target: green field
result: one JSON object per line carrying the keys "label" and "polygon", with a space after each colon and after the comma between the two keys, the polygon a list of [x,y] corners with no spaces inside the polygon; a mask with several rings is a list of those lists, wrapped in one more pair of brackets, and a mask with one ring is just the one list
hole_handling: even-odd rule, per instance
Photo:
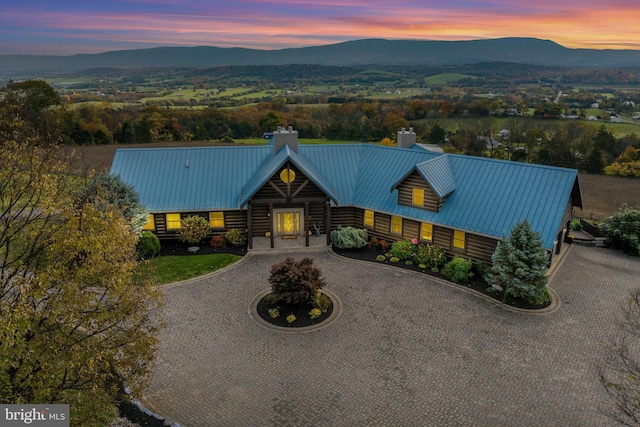
{"label": "green field", "polygon": [[463,79],[471,78],[472,79],[477,79],[477,77],[469,75],[453,73],[444,73],[426,77],[424,80],[428,85],[445,84]]}
{"label": "green field", "polygon": [[168,101],[175,102],[184,102],[193,99],[197,101],[206,100],[212,100],[229,98],[238,99],[255,99],[270,98],[281,95],[284,90],[279,88],[266,90],[258,90],[248,87],[238,87],[236,88],[227,88],[221,91],[214,89],[183,89],[172,91],[162,95],[153,96],[140,99],[139,103],[142,104],[164,102]]}

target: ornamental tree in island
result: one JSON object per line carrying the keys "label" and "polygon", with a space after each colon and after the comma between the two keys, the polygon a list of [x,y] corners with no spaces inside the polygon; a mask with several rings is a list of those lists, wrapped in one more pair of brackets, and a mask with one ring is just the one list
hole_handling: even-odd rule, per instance
{"label": "ornamental tree in island", "polygon": [[488,280],[493,284],[503,289],[503,302],[505,302],[508,295],[524,299],[531,303],[541,304],[550,300],[550,295],[546,287],[548,281],[547,277],[548,255],[543,246],[540,234],[532,229],[529,223],[526,219],[513,227],[509,235],[499,242],[495,251],[492,256],[492,265]]}
{"label": "ornamental tree in island", "polygon": [[325,281],[320,270],[314,264],[314,259],[306,257],[297,262],[293,257],[288,257],[281,262],[273,265],[270,271],[269,282],[272,286],[272,290],[278,300],[287,303],[304,305],[303,304],[310,303],[325,284]]}

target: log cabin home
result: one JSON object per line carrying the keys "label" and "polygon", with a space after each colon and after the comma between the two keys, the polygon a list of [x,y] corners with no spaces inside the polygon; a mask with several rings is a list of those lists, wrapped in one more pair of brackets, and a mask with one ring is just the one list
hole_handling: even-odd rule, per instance
{"label": "log cabin home", "polygon": [[241,146],[170,148],[117,149],[110,171],[134,186],[150,215],[146,228],[162,238],[174,238],[181,225],[181,219],[191,215],[201,215],[210,222],[213,234],[220,234],[232,228],[247,230],[249,250],[255,238],[269,236],[274,248],[274,239],[299,237],[301,244],[309,245],[309,232],[317,226],[330,246],[329,232],[341,225],[367,229],[369,235],[392,241],[415,238],[445,248],[450,256],[459,255],[489,264],[498,241],[509,233],[513,226],[526,218],[541,235],[544,247],[552,254],[559,253],[573,206],[583,207],[577,170],[429,151],[415,142],[416,136],[412,129],[398,131],[397,147],[368,144],[334,144],[300,145],[297,132],[290,127],[275,130],[267,146]]}

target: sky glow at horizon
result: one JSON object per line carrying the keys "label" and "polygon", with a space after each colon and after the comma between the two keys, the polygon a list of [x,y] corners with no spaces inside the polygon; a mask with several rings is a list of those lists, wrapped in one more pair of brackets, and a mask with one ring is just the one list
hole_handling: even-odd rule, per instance
{"label": "sky glow at horizon", "polygon": [[606,2],[590,0],[570,0],[561,2],[546,0],[517,4],[512,0],[438,0],[434,1],[326,0],[322,2],[305,0],[241,0],[237,1],[205,0],[114,0],[110,1],[62,0],[31,0],[24,2],[0,0],[0,54],[66,55],[163,46],[195,46],[242,47],[260,49],[276,49],[331,44],[349,40],[372,38],[432,40],[463,40],[510,37],[532,37],[551,40],[569,48],[618,49],[640,49],[640,2],[636,0],[613,0]]}

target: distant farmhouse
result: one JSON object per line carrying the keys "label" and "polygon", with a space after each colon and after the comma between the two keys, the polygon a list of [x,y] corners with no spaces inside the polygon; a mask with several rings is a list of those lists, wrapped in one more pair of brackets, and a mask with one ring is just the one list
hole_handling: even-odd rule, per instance
{"label": "distant farmhouse", "polygon": [[449,255],[462,255],[477,261],[490,262],[497,243],[518,222],[527,219],[535,230],[541,233],[544,247],[552,254],[559,251],[573,207],[582,207],[580,187],[576,170],[429,151],[416,143],[416,135],[411,128],[398,132],[397,147],[363,144],[299,145],[298,132],[290,128],[274,131],[267,146],[241,146],[178,148],[117,149],[110,171],[134,186],[151,215],[145,228],[164,238],[175,237],[181,226],[181,219],[191,215],[200,215],[208,220],[215,235],[234,228],[247,230],[250,250],[255,238],[270,236],[272,249],[276,239],[298,237],[301,245],[309,243],[309,231],[317,227],[330,244],[329,232],[341,225],[368,229],[369,235],[393,241],[414,238],[445,248]]}

